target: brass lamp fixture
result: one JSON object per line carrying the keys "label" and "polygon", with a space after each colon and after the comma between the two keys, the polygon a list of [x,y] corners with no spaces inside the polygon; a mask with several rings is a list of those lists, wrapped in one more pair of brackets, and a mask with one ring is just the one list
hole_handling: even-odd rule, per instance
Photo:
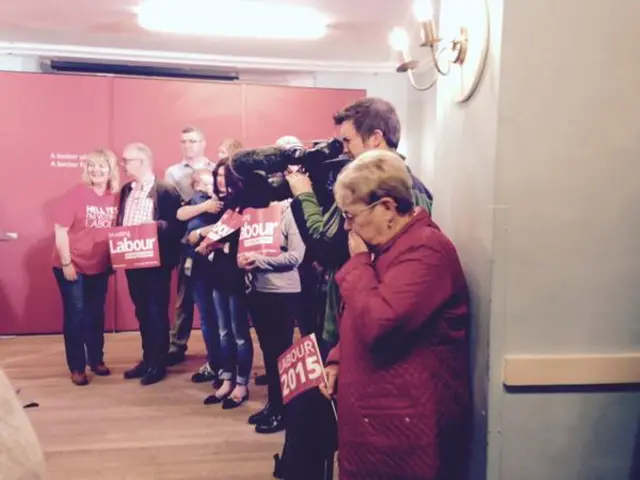
{"label": "brass lamp fixture", "polygon": [[[457,102],[465,102],[471,97],[477,88],[485,65],[488,49],[489,27],[489,19],[486,0],[465,0],[461,8],[451,8],[455,12],[465,11],[467,23],[459,27],[459,33],[453,39],[445,40],[439,36],[433,16],[430,0],[414,0],[413,13],[419,24],[421,40],[419,46],[428,49],[428,55],[422,60],[412,59],[410,52],[410,37],[404,28],[394,28],[389,36],[389,44],[398,53],[399,61],[396,71],[400,73],[406,73],[413,88],[419,91],[426,91],[435,86],[441,76],[448,76],[455,68],[463,78],[458,88],[462,89]],[[413,72],[426,65],[430,65],[435,70],[432,79],[424,85],[418,84]],[[470,44],[470,29],[473,33],[474,44]],[[452,2],[456,0],[441,0]]]}

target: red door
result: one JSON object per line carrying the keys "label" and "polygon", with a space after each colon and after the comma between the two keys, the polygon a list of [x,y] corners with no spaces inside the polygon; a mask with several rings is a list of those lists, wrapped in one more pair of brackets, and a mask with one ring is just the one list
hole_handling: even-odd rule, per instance
{"label": "red door", "polygon": [[[207,141],[207,154],[212,161],[216,161],[218,146],[225,137],[234,137],[242,139],[243,127],[243,102],[241,85],[159,80],[115,78],[114,82],[113,99],[113,128],[112,145],[120,153],[125,144],[131,142],[143,142],[150,147],[154,155],[156,176],[162,178],[167,167],[181,160],[180,145],[180,130],[188,125],[203,130]],[[117,288],[117,303],[116,330],[137,330],[138,326],[128,292],[124,273],[119,272],[116,276]],[[171,299],[170,315],[173,322],[175,297]],[[176,291],[174,278],[173,292]],[[196,325],[199,325],[196,312]]]}
{"label": "red door", "polygon": [[[0,232],[16,233],[17,239],[0,242],[0,334],[53,333],[62,331],[61,299],[51,269],[51,258],[53,246],[53,227],[47,212],[55,199],[80,181],[81,168],[78,156],[95,148],[109,145],[110,99],[110,79],[84,76],[66,76],[20,73],[2,73],[0,77],[0,150],[4,167],[2,186],[0,190]],[[112,330],[114,325],[114,288],[111,284],[107,304],[107,330]]]}

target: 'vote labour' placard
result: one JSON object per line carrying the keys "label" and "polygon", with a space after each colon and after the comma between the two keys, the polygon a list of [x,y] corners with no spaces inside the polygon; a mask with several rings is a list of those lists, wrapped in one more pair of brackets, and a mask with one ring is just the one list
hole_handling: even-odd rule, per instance
{"label": "'vote labour' placard", "polygon": [[278,256],[281,252],[281,239],[280,226],[282,207],[279,203],[275,202],[268,207],[261,209],[248,208],[242,213],[243,223],[241,228],[239,248],[238,253],[240,255],[248,253],[255,253],[267,256]]}
{"label": "'vote labour' placard", "polygon": [[110,228],[108,236],[111,262],[114,269],[135,269],[155,267],[160,266],[160,262],[157,229],[157,224],[155,222],[133,226],[126,226]]}

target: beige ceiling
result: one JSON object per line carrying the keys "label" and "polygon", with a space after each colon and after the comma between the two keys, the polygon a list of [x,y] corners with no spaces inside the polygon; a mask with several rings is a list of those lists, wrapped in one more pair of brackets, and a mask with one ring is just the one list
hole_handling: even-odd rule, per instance
{"label": "beige ceiling", "polygon": [[297,59],[319,63],[346,62],[369,64],[386,64],[394,59],[386,41],[392,27],[404,25],[410,13],[411,0],[264,0],[272,2],[292,2],[316,7],[333,20],[329,33],[324,39],[317,41],[254,41],[246,39],[209,38],[150,33],[137,26],[134,9],[140,0],[0,0],[0,42],[59,45],[177,52],[238,57],[252,57],[289,60]]}

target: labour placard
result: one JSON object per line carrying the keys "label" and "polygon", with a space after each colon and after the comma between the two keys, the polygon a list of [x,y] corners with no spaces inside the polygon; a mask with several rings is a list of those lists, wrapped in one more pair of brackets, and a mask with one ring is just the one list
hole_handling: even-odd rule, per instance
{"label": "labour placard", "polygon": [[242,223],[242,215],[232,210],[227,210],[216,224],[212,228],[212,229],[202,241],[200,245],[205,248],[210,249],[215,248],[216,244],[221,244],[223,239],[227,237],[239,229]]}
{"label": "labour placard", "polygon": [[281,255],[281,239],[280,226],[282,207],[280,203],[274,202],[268,208],[258,209],[249,208],[244,211],[242,216],[243,222],[241,229],[238,254],[255,253],[262,255],[271,256]]}
{"label": "labour placard", "polygon": [[134,226],[118,227],[111,228],[109,232],[109,245],[112,265],[114,269],[136,269],[154,267],[160,266],[159,248],[158,244],[157,227],[156,222]]}
{"label": "labour placard", "polygon": [[227,210],[222,216],[218,222],[213,226],[212,230],[208,234],[206,239],[210,242],[216,242],[230,235],[241,227],[242,221],[242,215],[232,210]]}
{"label": "labour placard", "polygon": [[283,403],[286,404],[300,394],[310,389],[318,387],[325,382],[325,374],[318,345],[315,334],[311,334],[298,340],[278,358],[278,370],[282,389]]}

